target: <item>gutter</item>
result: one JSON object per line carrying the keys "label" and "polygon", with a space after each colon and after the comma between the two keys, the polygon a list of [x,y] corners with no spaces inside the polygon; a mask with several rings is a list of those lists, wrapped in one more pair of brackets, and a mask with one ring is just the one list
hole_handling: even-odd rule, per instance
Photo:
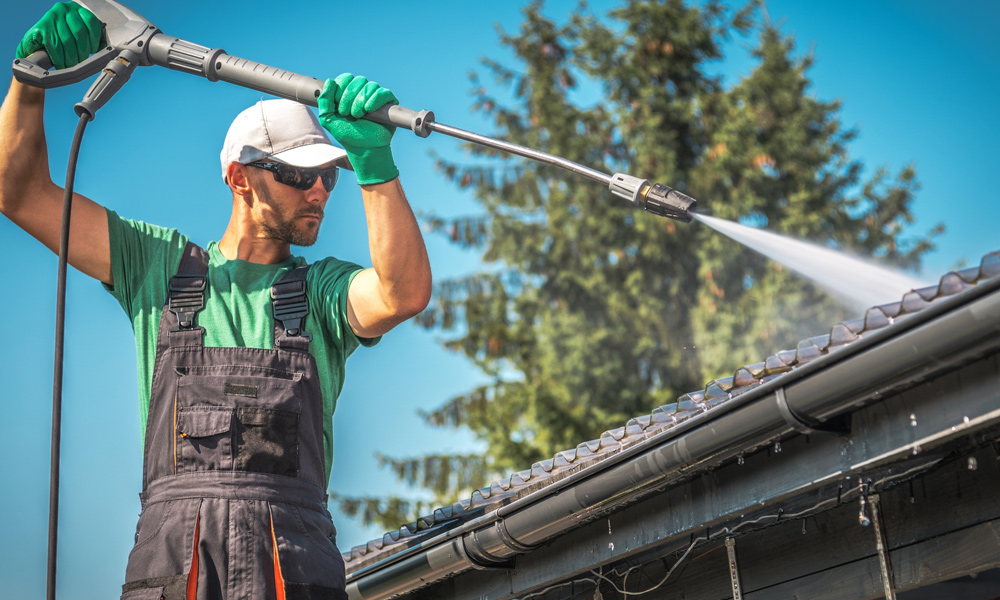
{"label": "gutter", "polygon": [[924,310],[717,406],[600,462],[471,521],[349,575],[347,590],[350,600],[385,600],[472,569],[510,568],[513,559],[599,515],[616,509],[668,484],[741,452],[796,431],[800,433],[835,430],[838,420],[871,401],[1000,349],[1000,278],[995,278],[934,304]]}

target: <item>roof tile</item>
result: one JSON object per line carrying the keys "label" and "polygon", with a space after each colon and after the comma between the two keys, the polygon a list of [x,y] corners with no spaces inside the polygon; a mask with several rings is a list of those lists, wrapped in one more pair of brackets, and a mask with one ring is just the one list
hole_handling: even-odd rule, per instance
{"label": "roof tile", "polygon": [[831,329],[830,340],[830,344],[838,346],[850,343],[858,339],[858,333],[852,330],[850,326],[846,323],[842,323],[835,326]]}

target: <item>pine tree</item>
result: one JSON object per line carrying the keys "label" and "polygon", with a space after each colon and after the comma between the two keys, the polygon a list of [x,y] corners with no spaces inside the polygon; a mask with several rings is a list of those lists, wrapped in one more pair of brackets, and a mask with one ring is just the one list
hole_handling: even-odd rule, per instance
{"label": "pine tree", "polygon": [[[381,458],[403,480],[429,488],[441,503],[453,502],[458,491],[489,484],[489,477],[523,469],[692,390],[847,317],[833,300],[797,277],[702,226],[657,218],[616,199],[600,186],[553,167],[470,146],[482,163],[470,166],[440,161],[441,171],[460,188],[472,187],[483,213],[460,219],[429,218],[429,223],[459,246],[476,248],[489,270],[438,284],[433,303],[417,320],[423,326],[453,335],[445,344],[468,357],[492,382],[449,400],[423,418],[435,426],[468,428],[487,444],[486,456],[433,456],[401,459]],[[722,218],[749,220],[772,230],[878,258],[890,264],[914,268],[931,245],[930,238],[903,239],[917,182],[911,166],[891,177],[883,168],[864,181],[862,164],[848,156],[848,145],[857,133],[840,125],[838,102],[824,102],[809,95],[811,57],[796,58],[793,40],[759,17],[755,2],[733,13],[714,1],[692,6],[680,0],[631,0],[599,19],[582,4],[564,24],[543,16],[541,1],[528,5],[520,32],[502,38],[518,57],[516,68],[485,60],[484,68],[515,100],[506,106],[476,78],[477,107],[497,125],[493,136],[545,151],[606,172],[626,172],[673,186],[699,199],[699,210]],[[756,34],[755,71],[729,88],[708,70],[731,35]],[[415,517],[399,500],[354,499],[354,513],[390,528]],[[575,96],[583,79],[600,83],[602,96],[597,102],[581,103]]]}

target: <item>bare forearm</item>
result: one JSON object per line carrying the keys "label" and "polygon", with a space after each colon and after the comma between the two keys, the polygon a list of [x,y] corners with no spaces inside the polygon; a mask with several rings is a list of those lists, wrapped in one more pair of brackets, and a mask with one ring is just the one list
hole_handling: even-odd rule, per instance
{"label": "bare forearm", "polygon": [[43,122],[44,104],[44,90],[27,86],[13,80],[11,86],[0,110],[0,210],[11,217],[42,189],[55,187],[50,178]]}
{"label": "bare forearm", "polygon": [[[59,251],[64,189],[51,181],[43,123],[44,103],[44,91],[14,81],[0,109],[0,212],[55,253]],[[69,263],[82,272],[108,284],[113,284],[107,217],[105,209],[80,194],[74,194],[69,251]]]}
{"label": "bare forearm", "polygon": [[369,235],[370,251],[374,270],[378,277],[380,294],[386,306],[405,319],[421,311],[429,302],[431,291],[431,273],[427,253],[418,223],[405,197],[398,178],[385,183],[362,187]]}

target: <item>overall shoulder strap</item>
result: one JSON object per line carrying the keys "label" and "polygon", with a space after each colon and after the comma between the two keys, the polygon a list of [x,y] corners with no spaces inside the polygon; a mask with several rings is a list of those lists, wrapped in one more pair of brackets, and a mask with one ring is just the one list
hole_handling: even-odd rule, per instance
{"label": "overall shoulder strap", "polygon": [[271,287],[272,306],[274,319],[274,347],[277,348],[307,351],[312,335],[304,331],[305,318],[309,313],[306,276],[310,265],[296,267]]}
{"label": "overall shoulder strap", "polygon": [[204,308],[209,257],[206,251],[192,242],[188,242],[183,253],[177,272],[169,281],[166,306],[162,318],[166,320],[167,329],[170,333],[173,345],[173,338],[188,337],[174,334],[186,332],[197,332],[199,340],[204,329],[196,325],[196,314]]}

